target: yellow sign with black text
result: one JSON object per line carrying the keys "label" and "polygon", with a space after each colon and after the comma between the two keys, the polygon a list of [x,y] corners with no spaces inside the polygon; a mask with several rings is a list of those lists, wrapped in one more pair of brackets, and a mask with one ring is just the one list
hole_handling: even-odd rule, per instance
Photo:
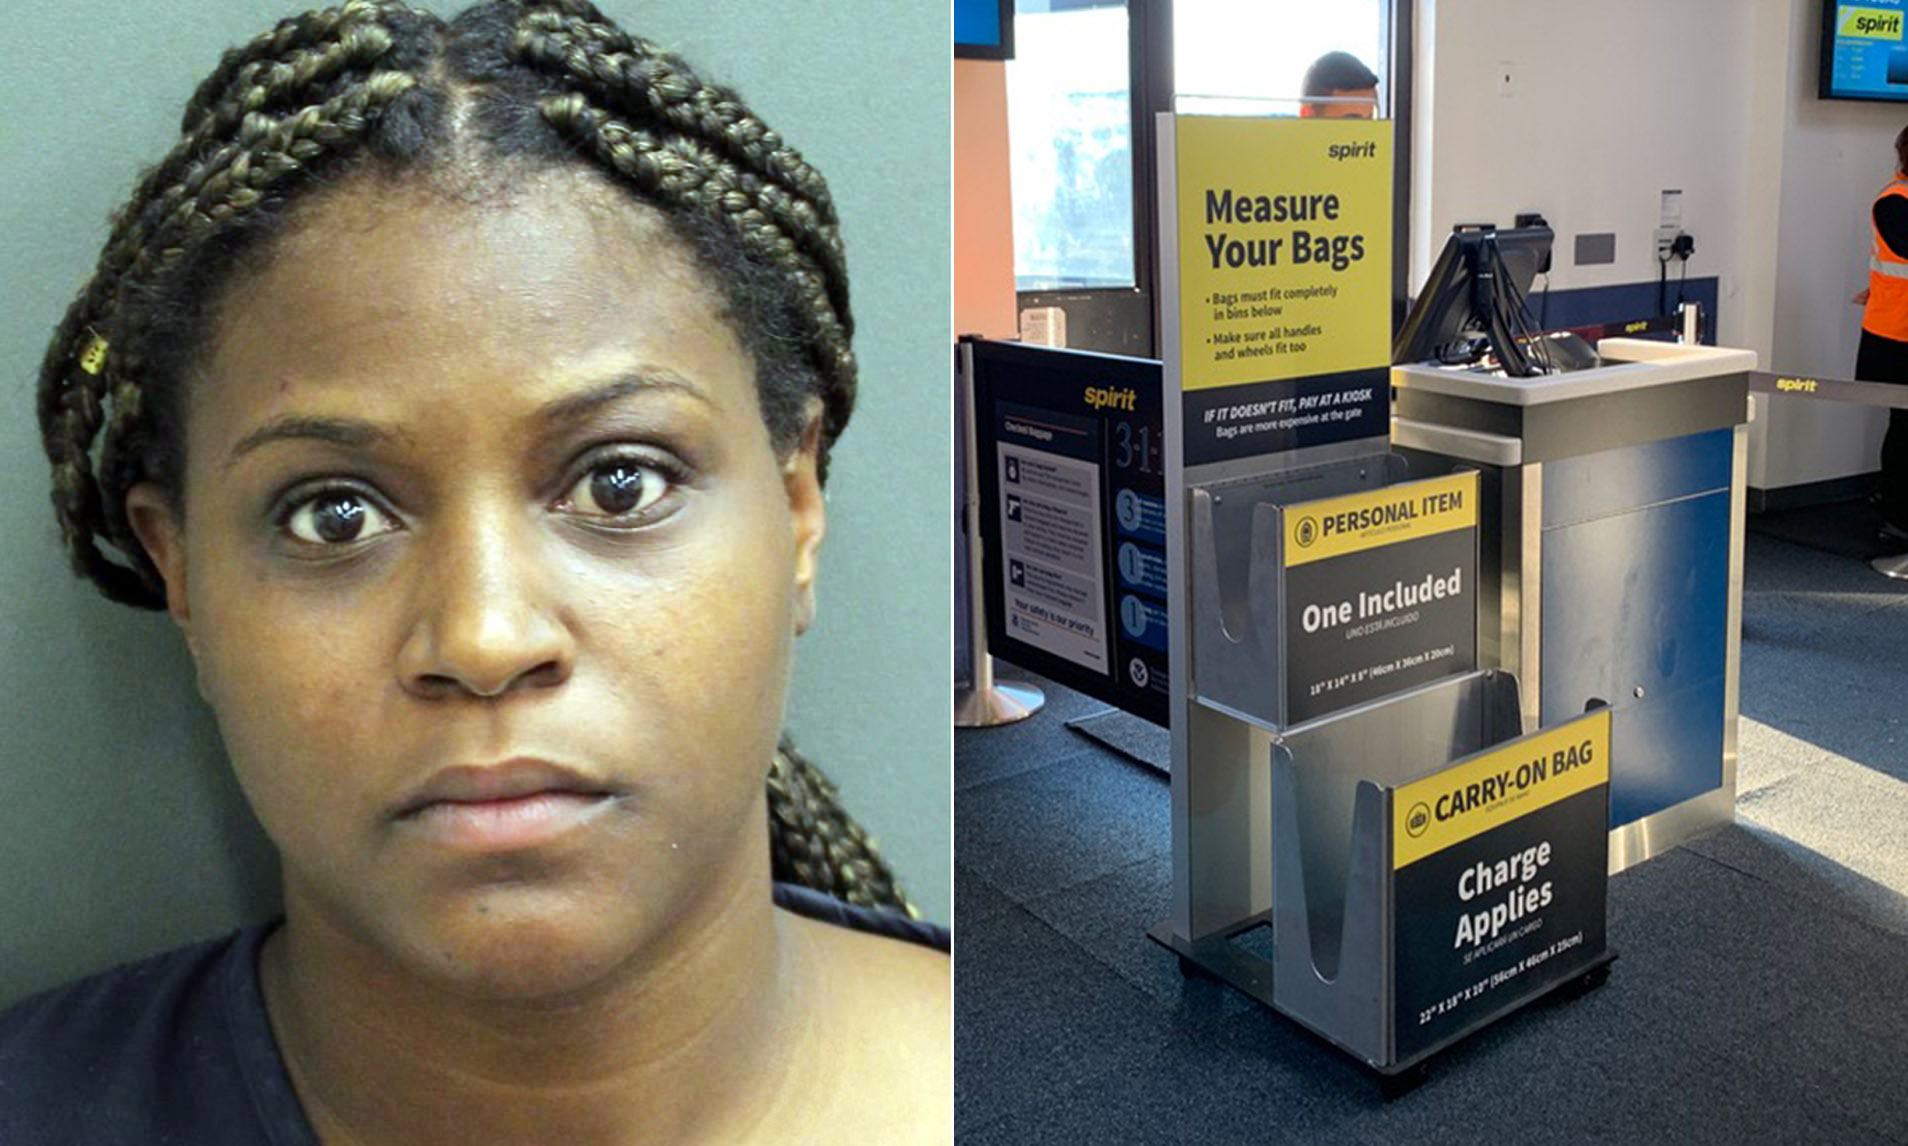
{"label": "yellow sign with black text", "polygon": [[1610,709],[1603,708],[1565,724],[1482,754],[1456,766],[1399,788],[1393,794],[1393,869],[1400,869],[1425,857],[1579,793],[1609,782]]}
{"label": "yellow sign with black text", "polygon": [[1389,121],[1182,116],[1175,120],[1182,388],[1188,391],[1389,366],[1393,165]]}
{"label": "yellow sign with black text", "polygon": [[1294,505],[1285,510],[1284,564],[1287,568],[1409,540],[1474,526],[1477,521],[1477,473],[1470,471],[1427,480],[1401,484],[1367,492]]}

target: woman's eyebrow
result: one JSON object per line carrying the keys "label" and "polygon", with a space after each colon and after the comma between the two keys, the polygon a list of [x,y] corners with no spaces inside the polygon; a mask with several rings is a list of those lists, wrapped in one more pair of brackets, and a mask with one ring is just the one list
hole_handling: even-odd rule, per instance
{"label": "woman's eyebrow", "polygon": [[[290,415],[276,419],[242,438],[230,452],[223,466],[228,470],[248,454],[272,442],[298,440],[316,441],[348,449],[361,450],[388,443],[409,441],[405,431],[361,419],[344,417]],[[681,374],[665,368],[644,368],[623,373],[597,386],[547,402],[536,410],[535,420],[542,423],[565,423],[579,420],[610,404],[637,393],[660,392],[681,393],[706,405],[715,405],[712,397]]]}
{"label": "woman's eyebrow", "polygon": [[276,419],[241,439],[232,449],[225,462],[225,468],[230,469],[247,454],[271,442],[294,440],[313,440],[349,449],[362,449],[396,440],[408,440],[408,435],[399,430],[357,418],[290,415]]}
{"label": "woman's eyebrow", "polygon": [[594,413],[603,407],[635,394],[661,391],[681,393],[706,405],[714,406],[714,401],[707,393],[681,374],[665,368],[640,368],[620,374],[604,383],[548,402],[538,409],[534,419],[541,423],[560,423],[577,421]]}

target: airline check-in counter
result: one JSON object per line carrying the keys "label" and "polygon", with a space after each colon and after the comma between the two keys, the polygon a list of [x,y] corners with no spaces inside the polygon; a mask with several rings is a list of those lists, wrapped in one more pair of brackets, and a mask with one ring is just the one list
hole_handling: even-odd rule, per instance
{"label": "airline check-in counter", "polygon": [[1464,466],[1480,471],[1479,664],[1507,669],[1518,684],[1525,731],[1551,726],[1602,702],[1611,705],[1610,869],[1617,871],[1734,818],[1749,375],[1757,366],[1753,351],[1607,338],[1598,344],[1600,367],[1517,379],[1433,365],[1393,367],[1392,445],[1422,476]]}

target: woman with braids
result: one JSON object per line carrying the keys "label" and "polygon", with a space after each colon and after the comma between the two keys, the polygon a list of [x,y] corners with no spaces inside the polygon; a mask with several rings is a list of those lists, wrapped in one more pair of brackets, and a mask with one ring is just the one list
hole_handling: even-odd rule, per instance
{"label": "woman with braids", "polygon": [[910,919],[892,879],[822,777],[779,740],[793,641],[810,621],[828,454],[854,403],[852,320],[835,212],[822,177],[738,100],[579,0],[483,3],[447,22],[396,0],[355,0],[290,20],[229,54],[189,101],[178,146],[144,175],[45,356],[38,400],[59,522],[76,569],[117,602],[167,610],[184,636],[240,783],[282,859],[284,919],[122,968],[29,1001],[0,1016],[0,1143],[369,1143],[939,1142],[951,1137],[947,935]]}

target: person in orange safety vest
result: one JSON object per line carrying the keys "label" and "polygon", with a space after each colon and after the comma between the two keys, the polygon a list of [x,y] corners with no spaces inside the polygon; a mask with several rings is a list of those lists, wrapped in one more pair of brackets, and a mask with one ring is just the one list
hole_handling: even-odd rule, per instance
{"label": "person in orange safety vest", "polygon": [[[1895,138],[1897,162],[1894,178],[1876,196],[1871,210],[1872,244],[1868,286],[1853,298],[1864,307],[1855,374],[1859,380],[1908,384],[1908,127]],[[1884,520],[1880,533],[1884,540],[1908,544],[1908,410],[1893,409],[1881,452],[1880,504]]]}

